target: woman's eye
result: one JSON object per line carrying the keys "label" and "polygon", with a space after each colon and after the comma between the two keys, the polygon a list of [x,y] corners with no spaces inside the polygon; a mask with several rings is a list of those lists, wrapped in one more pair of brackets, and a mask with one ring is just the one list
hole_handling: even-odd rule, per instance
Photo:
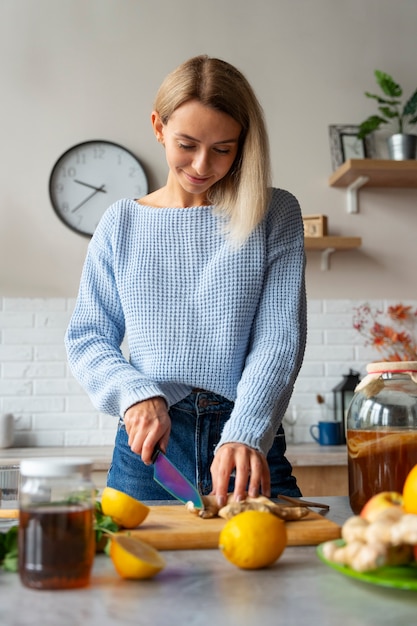
{"label": "woman's eye", "polygon": [[194,147],[194,145],[188,144],[179,143],[178,146],[180,149],[189,150],[193,149]]}
{"label": "woman's eye", "polygon": [[217,153],[226,155],[230,153],[230,148],[216,148],[215,150]]}

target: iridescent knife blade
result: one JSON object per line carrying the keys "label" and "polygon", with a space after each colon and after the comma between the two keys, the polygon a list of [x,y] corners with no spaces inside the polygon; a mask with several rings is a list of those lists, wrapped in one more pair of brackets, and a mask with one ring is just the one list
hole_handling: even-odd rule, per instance
{"label": "iridescent knife blade", "polygon": [[198,508],[203,508],[202,498],[197,490],[166,456],[157,446],[153,455],[152,460],[154,467],[154,480],[173,496],[184,503],[190,501]]}

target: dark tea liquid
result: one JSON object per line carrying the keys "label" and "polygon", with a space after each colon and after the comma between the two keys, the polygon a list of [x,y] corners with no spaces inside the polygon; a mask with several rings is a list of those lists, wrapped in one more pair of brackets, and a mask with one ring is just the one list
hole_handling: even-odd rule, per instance
{"label": "dark tea liquid", "polygon": [[374,495],[383,491],[393,491],[401,493],[408,473],[417,463],[417,431],[404,431],[391,429],[381,430],[348,430],[347,434],[349,489],[350,504],[353,512],[359,514],[366,502]]}
{"label": "dark tea liquid", "polygon": [[93,510],[76,505],[72,506],[55,506],[24,509],[20,511],[19,524],[19,572],[22,583],[29,587],[40,589],[63,589],[83,587],[88,584],[95,553],[95,539],[93,527]]}

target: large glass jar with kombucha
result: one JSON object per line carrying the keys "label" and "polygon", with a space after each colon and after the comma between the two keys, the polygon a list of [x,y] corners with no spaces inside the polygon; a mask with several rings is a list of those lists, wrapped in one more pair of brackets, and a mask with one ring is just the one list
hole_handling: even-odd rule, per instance
{"label": "large glass jar with kombucha", "polygon": [[390,362],[372,363],[367,366],[367,374],[357,387],[347,415],[347,440],[350,507],[355,514],[359,514],[365,503],[374,495],[383,491],[393,491],[401,493],[407,474],[417,462],[417,362]]}

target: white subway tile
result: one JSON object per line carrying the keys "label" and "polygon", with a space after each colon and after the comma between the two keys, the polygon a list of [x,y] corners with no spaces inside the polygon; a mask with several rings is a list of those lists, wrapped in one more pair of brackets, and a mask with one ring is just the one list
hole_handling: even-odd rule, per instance
{"label": "white subway tile", "polygon": [[70,320],[71,313],[67,311],[62,312],[47,312],[37,313],[35,317],[35,326],[38,328],[53,328],[66,329]]}
{"label": "white subway tile", "polygon": [[65,363],[65,366],[67,360],[65,347],[63,340],[61,343],[54,345],[36,345],[34,349],[34,356],[35,360],[40,361],[61,361]]}
{"label": "white subway tile", "polygon": [[62,431],[73,430],[87,430],[96,431],[98,426],[98,420],[97,416],[90,414],[91,415],[72,414],[63,415],[39,414],[33,416],[33,426],[34,430]]}
{"label": "white subway tile", "polygon": [[[24,380],[8,380],[2,377],[0,380],[0,394],[3,398],[4,403],[3,408],[7,408],[6,403],[6,398],[19,397],[20,400],[22,396],[31,396],[33,389],[33,385],[32,381]],[[14,412],[12,411],[6,411],[9,412]]]}
{"label": "white subway tile", "polygon": [[44,311],[64,311],[67,307],[67,303],[66,299],[60,298],[10,298],[4,297],[3,302],[4,310],[16,312],[25,311],[33,312]]}
{"label": "white subway tile", "polygon": [[19,414],[27,414],[32,415],[36,413],[49,412],[53,412],[57,415],[63,414],[65,410],[65,398],[48,397],[40,396],[31,396],[25,397],[21,396],[7,397],[3,398],[3,410],[8,413]]}
{"label": "white subway tile", "polygon": [[27,363],[6,363],[3,367],[3,374],[4,378],[10,378],[46,379],[64,377],[66,370],[65,363],[53,363],[53,364],[33,362],[29,362]]}
{"label": "white subway tile", "polygon": [[0,345],[0,362],[13,361],[29,361],[33,360],[34,354],[34,348],[29,345],[24,346],[20,345],[6,345],[2,344],[4,345]]}
{"label": "white subway tile", "polygon": [[68,378],[55,380],[50,378],[49,380],[36,380],[34,384],[34,393],[41,395],[57,395],[65,397],[78,394],[80,393],[80,386],[74,379]]}
{"label": "white subway tile", "polygon": [[3,331],[8,328],[16,329],[25,328],[33,328],[35,319],[34,315],[30,312],[25,313],[5,312],[0,312],[0,327]]}
{"label": "white subway tile", "polygon": [[55,344],[59,345],[63,344],[64,338],[64,329],[34,329],[5,329],[2,333],[4,343],[8,345],[13,344],[17,345],[28,344],[33,345],[44,344],[48,345]]}

